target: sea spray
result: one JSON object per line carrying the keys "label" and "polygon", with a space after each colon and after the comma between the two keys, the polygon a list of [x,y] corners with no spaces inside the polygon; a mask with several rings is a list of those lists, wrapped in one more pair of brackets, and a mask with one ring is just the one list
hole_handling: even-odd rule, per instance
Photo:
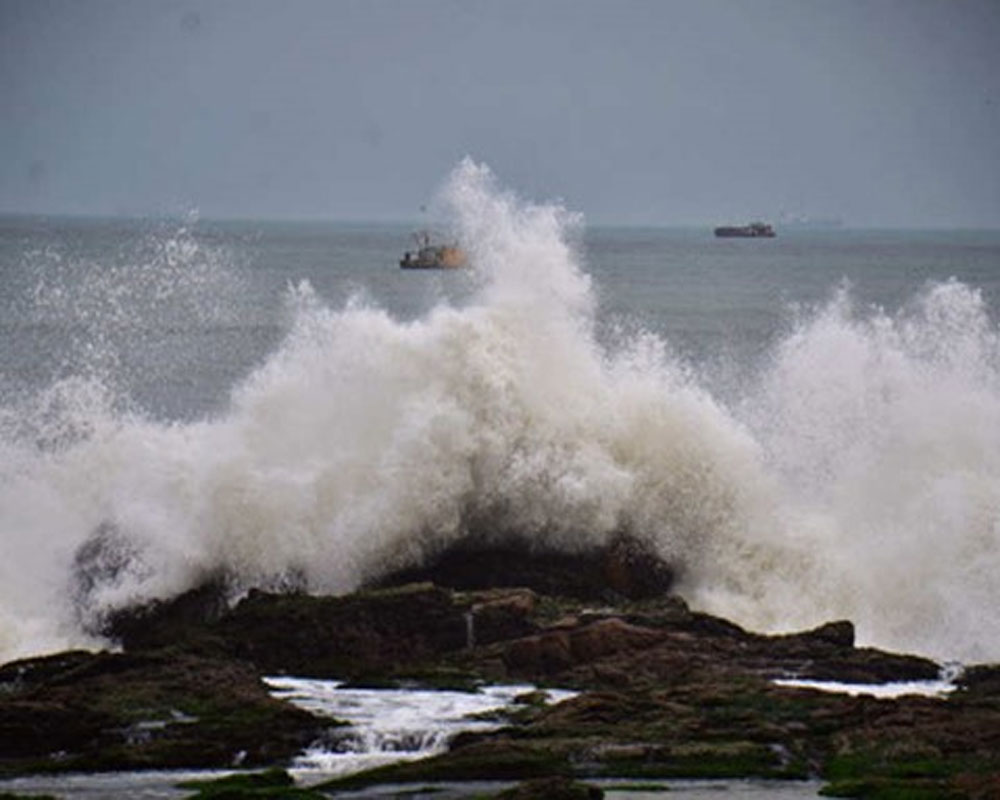
{"label": "sea spray", "polygon": [[[657,547],[678,569],[680,591],[697,604],[755,627],[790,628],[848,616],[856,621],[861,640],[953,658],[998,658],[997,549],[998,362],[994,328],[977,292],[957,282],[933,285],[899,314],[852,308],[848,289],[803,316],[774,347],[767,368],[719,401],[696,366],[680,362],[660,336],[639,330],[607,341],[597,336],[598,295],[574,245],[580,221],[557,206],[530,204],[499,188],[488,170],[467,160],[456,169],[442,194],[456,233],[471,255],[473,290],[462,303],[440,302],[414,319],[401,320],[362,294],[333,306],[302,281],[287,289],[288,326],[281,343],[232,389],[225,407],[201,419],[164,422],[140,413],[106,370],[65,371],[23,402],[4,395],[0,416],[0,536],[0,658],[93,641],[107,611],[179,592],[222,575],[232,588],[296,586],[315,592],[345,592],[386,571],[415,564],[463,536],[516,537],[546,546],[580,550],[625,530]],[[87,314],[91,342],[113,351],[99,362],[112,365],[129,338],[100,332],[101,313]],[[140,308],[153,295],[122,290]],[[198,252],[172,250],[179,266]],[[128,285],[138,274],[124,269],[116,278]]]}
{"label": "sea spray", "polygon": [[[458,208],[459,231],[486,275],[482,291],[461,309],[441,305],[414,323],[400,324],[381,310],[356,302],[339,311],[323,308],[306,286],[295,290],[301,308],[284,346],[235,393],[229,425],[234,443],[222,451],[230,464],[210,477],[235,477],[235,484],[216,494],[210,531],[221,559],[241,564],[240,572],[266,565],[265,572],[292,564],[315,591],[344,591],[378,572],[412,564],[476,526],[484,535],[517,535],[548,546],[584,548],[623,528],[660,541],[663,549],[691,555],[708,532],[725,523],[743,490],[743,475],[727,475],[730,462],[714,449],[753,449],[703,394],[670,375],[661,352],[647,340],[614,357],[598,347],[591,332],[593,305],[589,285],[572,258],[552,208],[524,206],[494,188],[486,171],[465,163],[452,180]],[[261,474],[268,486],[247,492]],[[538,269],[525,279],[525,258]]]}
{"label": "sea spray", "polygon": [[[157,379],[184,380],[189,370],[166,356],[167,342],[191,328],[232,324],[235,313],[219,300],[240,290],[240,278],[232,271],[231,250],[197,241],[187,225],[155,224],[138,229],[112,226],[114,248],[82,249],[76,239],[81,231],[71,226],[62,241],[41,249],[28,249],[11,277],[22,289],[3,310],[8,329],[24,332],[5,341],[17,372],[0,375],[0,539],[4,548],[0,578],[0,658],[96,642],[88,632],[97,609],[131,601],[136,595],[131,588],[163,565],[130,558],[109,580],[89,586],[83,598],[73,568],[79,548],[100,530],[123,529],[118,542],[135,555],[145,543],[146,525],[122,524],[150,506],[147,495],[154,486],[142,477],[164,463],[159,443],[179,441],[169,426],[151,424],[138,413],[134,395]],[[164,529],[149,537],[151,542],[168,543],[173,532]],[[107,552],[104,557],[113,563],[117,555]]]}
{"label": "sea spray", "polygon": [[[980,293],[954,281],[929,285],[895,316],[878,309],[855,309],[847,287],[841,287],[828,304],[805,314],[775,349],[771,365],[747,392],[741,412],[766,450],[768,467],[782,486],[782,507],[788,519],[779,536],[801,538],[821,565],[820,580],[791,580],[800,595],[797,608],[854,619],[865,640],[889,647],[914,648],[943,657],[953,654],[976,659],[997,658],[1000,618],[993,610],[1000,594],[1000,339]],[[767,573],[748,576],[750,583],[766,584],[774,580]]]}
{"label": "sea spray", "polygon": [[[52,380],[85,375],[99,381],[122,402],[128,398],[130,389],[165,370],[169,361],[168,351],[176,333],[193,327],[224,326],[239,322],[235,305],[224,301],[240,292],[240,276],[233,250],[195,236],[191,226],[196,220],[192,216],[185,225],[151,224],[136,232],[122,230],[116,249],[85,249],[69,258],[54,248],[30,253],[25,257],[31,262],[21,271],[33,280],[18,315],[43,337],[56,330],[63,335],[53,337],[52,346],[39,351],[48,362],[41,365]],[[174,348],[173,356],[190,356]]]}

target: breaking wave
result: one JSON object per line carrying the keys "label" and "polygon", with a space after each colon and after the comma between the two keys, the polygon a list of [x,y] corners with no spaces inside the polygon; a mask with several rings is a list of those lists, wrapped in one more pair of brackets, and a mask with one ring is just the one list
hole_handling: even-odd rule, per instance
{"label": "breaking wave", "polygon": [[202,420],[163,423],[129,410],[101,375],[65,376],[25,403],[5,402],[0,409],[0,658],[91,642],[94,621],[111,608],[180,592],[222,573],[237,587],[297,584],[315,592],[345,592],[387,570],[410,565],[472,531],[496,537],[519,535],[546,546],[578,550],[623,531],[644,538],[680,568],[680,591],[695,605],[755,627],[782,629],[850,617],[863,641],[954,659],[1000,659],[1000,353],[997,332],[977,291],[954,281],[930,286],[898,315],[853,308],[849,289],[841,288],[825,306],[807,311],[776,345],[766,366],[726,404],[711,395],[695,368],[676,359],[663,339],[641,331],[604,344],[596,334],[596,293],[572,243],[581,221],[558,206],[530,204],[499,188],[488,169],[466,160],[455,170],[442,193],[459,237],[468,247],[480,284],[461,306],[442,302],[418,319],[404,323],[362,296],[331,308],[304,282],[288,292],[291,323],[279,347],[232,390],[226,409]]}

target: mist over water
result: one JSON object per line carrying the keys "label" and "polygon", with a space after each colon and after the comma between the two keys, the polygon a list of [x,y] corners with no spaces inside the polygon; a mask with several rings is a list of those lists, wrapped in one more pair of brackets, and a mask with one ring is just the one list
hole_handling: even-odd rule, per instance
{"label": "mist over water", "polygon": [[[212,575],[225,574],[235,587],[302,585],[315,592],[346,592],[381,572],[412,563],[472,530],[499,537],[521,535],[546,546],[581,549],[625,529],[650,541],[681,569],[679,590],[692,604],[753,627],[782,630],[850,617],[864,642],[922,652],[945,659],[1000,659],[1000,351],[993,312],[978,288],[955,280],[927,283],[897,311],[859,304],[849,286],[830,287],[827,302],[801,309],[758,364],[730,371],[740,379],[726,383],[704,363],[680,356],[676,341],[629,319],[610,326],[600,320],[602,289],[584,267],[581,220],[558,206],[529,204],[501,189],[487,168],[466,160],[454,171],[440,201],[474,265],[455,297],[445,292],[422,313],[398,314],[361,287],[342,303],[331,303],[307,281],[293,277],[283,297],[284,318],[263,356],[228,383],[225,401],[197,415],[156,415],[134,397],[151,374],[179,386],[201,345],[193,329],[238,337],[251,335],[240,311],[251,292],[229,249],[207,247],[181,230],[149,240],[149,255],[81,280],[80,263],[55,267],[47,255],[27,271],[35,278],[23,313],[75,331],[44,381],[0,381],[0,659],[94,641],[88,631],[106,610],[183,591]],[[81,577],[81,555],[94,556]]]}

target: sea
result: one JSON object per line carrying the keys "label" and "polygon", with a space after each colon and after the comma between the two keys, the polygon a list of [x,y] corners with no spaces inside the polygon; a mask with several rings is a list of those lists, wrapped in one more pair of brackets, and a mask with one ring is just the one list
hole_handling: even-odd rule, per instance
{"label": "sea", "polygon": [[[840,618],[854,621],[860,643],[963,663],[1000,660],[1000,232],[780,228],[775,239],[715,239],[710,228],[605,228],[558,204],[525,199],[482,165],[467,161],[454,168],[424,219],[413,224],[165,219],[0,217],[0,661],[71,647],[102,647],[101,622],[113,609],[173,595],[223,574],[236,595],[255,586],[343,594],[390,569],[415,564],[464,536],[520,537],[542,548],[583,549],[624,531],[648,541],[678,569],[677,591],[693,606],[761,631],[797,630]],[[424,224],[467,251],[467,269],[402,270],[398,262]]]}

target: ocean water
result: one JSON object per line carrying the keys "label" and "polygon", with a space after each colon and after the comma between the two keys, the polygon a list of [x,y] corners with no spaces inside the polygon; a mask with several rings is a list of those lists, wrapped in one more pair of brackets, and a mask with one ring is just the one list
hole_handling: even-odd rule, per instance
{"label": "ocean water", "polygon": [[692,605],[762,630],[788,630],[849,617],[863,643],[961,661],[1000,660],[1000,234],[995,232],[781,231],[775,240],[715,240],[707,230],[590,228],[572,209],[520,199],[481,166],[465,161],[445,181],[431,221],[469,250],[471,269],[445,272],[402,271],[396,262],[411,244],[409,227],[320,223],[0,219],[0,660],[77,645],[99,645],[100,618],[112,608],[184,591],[211,575],[226,574],[235,589],[297,585],[316,592],[345,592],[385,570],[412,563],[472,530],[572,549],[599,542],[623,529],[649,540],[680,569],[679,590]]}

